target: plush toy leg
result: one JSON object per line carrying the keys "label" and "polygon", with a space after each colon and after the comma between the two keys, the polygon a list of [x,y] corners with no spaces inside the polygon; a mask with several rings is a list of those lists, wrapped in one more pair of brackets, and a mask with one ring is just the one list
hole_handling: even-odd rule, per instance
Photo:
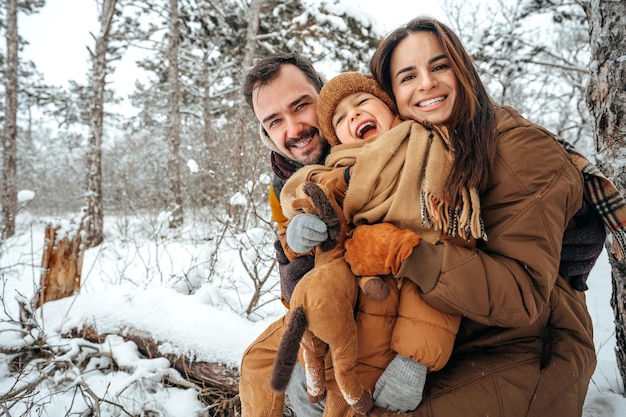
{"label": "plush toy leg", "polygon": [[371,299],[377,301],[383,301],[389,296],[390,292],[389,287],[385,281],[381,278],[377,276],[364,276],[357,278],[358,282],[361,289],[366,296]]}
{"label": "plush toy leg", "polygon": [[300,344],[302,356],[302,361],[306,376],[307,392],[309,402],[316,403],[323,400],[326,396],[325,365],[324,359],[327,349],[327,344],[318,338],[310,331],[306,331],[303,336]]}
{"label": "plush toy leg", "polygon": [[357,344],[356,323],[354,317],[354,310],[358,289],[355,278],[341,256],[315,267],[297,285],[292,296],[292,305],[302,305],[306,312],[309,331],[324,342],[328,344],[332,358],[333,368],[337,384],[347,403],[359,413],[364,414],[373,407],[373,401],[370,393],[365,390],[359,381],[355,370],[357,354]]}

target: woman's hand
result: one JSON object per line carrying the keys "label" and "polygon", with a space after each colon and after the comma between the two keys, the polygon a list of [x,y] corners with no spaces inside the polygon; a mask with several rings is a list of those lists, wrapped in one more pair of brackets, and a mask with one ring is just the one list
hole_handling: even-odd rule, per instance
{"label": "woman's hand", "polygon": [[583,201],[582,208],[573,216],[573,225],[565,230],[559,268],[559,274],[564,277],[568,278],[573,288],[579,291],[584,291],[588,289],[586,282],[590,272],[603,249],[607,233],[602,219],[598,216],[594,210],[587,202]]}

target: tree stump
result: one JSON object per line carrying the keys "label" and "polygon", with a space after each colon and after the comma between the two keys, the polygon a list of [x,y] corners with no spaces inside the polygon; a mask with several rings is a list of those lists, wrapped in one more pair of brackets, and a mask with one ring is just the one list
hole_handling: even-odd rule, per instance
{"label": "tree stump", "polygon": [[45,231],[45,237],[42,261],[41,287],[34,306],[39,307],[45,302],[56,300],[70,296],[79,291],[81,278],[83,251],[80,226],[74,234],[69,231],[61,232],[61,227],[48,224]]}

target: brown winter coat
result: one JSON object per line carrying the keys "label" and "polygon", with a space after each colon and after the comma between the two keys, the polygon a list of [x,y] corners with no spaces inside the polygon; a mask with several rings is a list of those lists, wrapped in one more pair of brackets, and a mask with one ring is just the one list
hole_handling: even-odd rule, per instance
{"label": "brown winter coat", "polygon": [[[503,107],[497,109],[497,153],[488,184],[481,194],[481,210],[489,240],[475,251],[444,242],[438,245],[420,244],[396,275],[410,277],[417,282],[424,299],[440,311],[463,316],[452,356],[444,369],[428,374],[423,400],[413,416],[580,416],[588,385],[596,363],[592,334],[592,324],[586,307],[584,293],[575,291],[558,273],[562,237],[567,223],[582,204],[582,177],[552,133],[525,120],[514,109]],[[359,338],[359,375],[376,380],[384,368],[385,358],[411,350],[406,340],[379,329],[388,329],[394,318],[387,315],[394,309],[361,298],[357,323]],[[324,416],[350,415],[351,411],[334,402],[330,394]],[[369,339],[378,336],[384,339],[368,343]]]}
{"label": "brown winter coat", "polygon": [[[352,405],[362,399],[364,390],[373,392],[376,379],[368,378],[360,382],[352,375],[357,353],[357,331],[353,313],[358,291],[356,280],[343,258],[343,244],[333,252],[323,253],[317,250],[314,270],[305,275],[295,288],[291,301],[291,308],[304,306],[311,332],[328,344],[335,368],[334,372],[344,396]],[[395,335],[406,342],[410,349],[403,352],[405,356],[428,366],[429,370],[437,370],[444,366],[450,355],[460,320],[460,315],[442,314],[423,301],[412,283],[405,283],[398,306],[398,295],[394,296],[391,306],[394,319],[388,323],[398,328]],[[353,165],[357,157],[361,159],[362,143],[334,147],[326,162],[332,166],[308,166],[301,169],[288,180],[281,194],[284,210],[288,218],[297,214],[298,200],[296,191],[306,180],[327,185],[335,192],[335,196],[328,194],[331,199],[343,200],[344,185],[336,190],[337,179],[343,179],[343,167]],[[396,183],[413,181],[402,177],[406,172],[402,166],[422,166],[415,159],[424,157],[417,151],[407,152],[409,142],[415,144],[428,142],[430,131],[415,122],[405,122],[382,137],[364,143],[369,144],[394,141],[399,147],[394,156],[406,162],[398,165],[381,163],[378,168],[386,173],[383,187],[372,189],[360,201],[367,203],[381,199],[393,198],[394,192],[386,194],[379,191],[402,190]],[[350,208],[344,208],[346,219],[351,220],[360,215],[361,222],[374,223],[387,214],[394,216],[398,213],[395,205],[386,206],[389,211],[375,210],[375,214],[366,215],[361,209],[370,207],[366,204],[362,205],[351,204]],[[425,239],[433,243],[439,240],[441,232],[423,228],[419,209],[402,212],[409,225]],[[319,351],[323,357],[324,350],[304,338],[305,365],[309,374],[315,374],[314,370],[320,363],[319,355],[314,355],[310,352]],[[346,196],[347,200],[353,186],[360,191],[359,180],[366,173],[356,170],[352,175]],[[325,388],[318,383],[308,389],[313,398],[319,398]],[[385,358],[384,368],[394,356],[388,354]],[[395,281],[388,283],[397,288],[399,284]],[[392,326],[383,331],[391,334]],[[392,166],[392,170],[384,170],[388,166]]]}

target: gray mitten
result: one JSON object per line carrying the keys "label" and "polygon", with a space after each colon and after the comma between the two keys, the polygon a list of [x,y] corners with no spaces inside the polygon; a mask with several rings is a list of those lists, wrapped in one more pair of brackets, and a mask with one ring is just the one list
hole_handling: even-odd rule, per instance
{"label": "gray mitten", "polygon": [[397,354],[384,371],[376,384],[374,393],[375,405],[393,411],[406,412],[415,410],[421,401],[427,373],[427,366],[413,360]]}
{"label": "gray mitten", "polygon": [[319,244],[327,240],[328,236],[327,225],[317,215],[311,214],[298,214],[289,221],[286,232],[286,239],[287,243],[292,250],[297,253],[305,253],[309,251]]}

